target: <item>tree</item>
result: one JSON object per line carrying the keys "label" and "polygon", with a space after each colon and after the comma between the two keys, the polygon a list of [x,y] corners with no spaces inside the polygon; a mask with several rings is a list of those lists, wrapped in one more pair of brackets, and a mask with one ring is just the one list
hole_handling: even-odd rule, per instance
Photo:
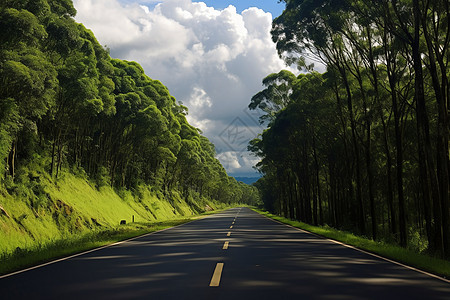
{"label": "tree", "polygon": [[225,170],[216,158],[214,146],[195,128],[186,121],[187,108],[179,104],[160,81],[149,78],[138,63],[111,58],[107,50],[100,45],[92,32],[74,21],[75,11],[71,0],[55,1],[40,0],[32,1],[15,1],[5,0],[0,3],[0,93],[0,154],[1,182],[11,186],[26,177],[18,178],[15,174],[17,169],[21,169],[23,174],[28,174],[27,166],[46,165],[38,172],[48,172],[57,180],[62,171],[85,174],[100,187],[107,184],[119,189],[139,190],[143,186],[149,186],[157,195],[171,202],[180,191],[195,210],[202,210],[202,204],[205,199],[230,203],[245,201],[257,203],[259,198],[256,188],[241,184],[227,175]]}
{"label": "tree", "polygon": [[[317,1],[286,1],[286,10],[273,22],[272,35],[280,56],[290,63],[298,61],[304,66],[306,58],[313,56],[327,66],[325,85],[311,86],[317,91],[326,90],[329,95],[334,95],[336,119],[334,124],[323,118],[317,123],[307,122],[311,126],[302,128],[292,122],[282,122],[291,106],[299,105],[298,99],[308,99],[308,93],[296,95],[296,91],[305,91],[296,87],[300,80],[289,82],[284,89],[291,91],[286,108],[274,114],[269,131],[284,123],[283,132],[298,130],[313,138],[304,144],[305,151],[297,148],[303,139],[286,140],[280,151],[285,152],[284,157],[293,161],[304,158],[292,165],[305,165],[304,152],[312,154],[316,174],[298,184],[304,190],[313,177],[326,188],[316,189],[316,194],[326,189],[327,206],[329,222],[338,226],[350,226],[358,233],[371,234],[374,239],[396,239],[404,247],[409,244],[411,233],[427,237],[429,251],[449,256],[449,192],[448,113],[448,21],[448,5],[446,1],[373,1],[327,0]],[[263,158],[258,167],[272,180],[277,166],[267,158],[268,152],[263,146],[270,135],[263,135],[261,141],[256,141],[250,146]],[[315,107],[309,115],[320,116],[327,108]],[[347,222],[339,216],[348,209]],[[281,184],[277,188],[282,196],[286,188]],[[260,184],[259,189],[275,194]],[[300,106],[293,110],[303,111],[306,106]],[[340,153],[343,160],[336,159],[336,153]],[[313,220],[317,217],[313,204]],[[366,220],[370,222],[370,231],[366,227]],[[256,107],[255,97],[250,104]]]}

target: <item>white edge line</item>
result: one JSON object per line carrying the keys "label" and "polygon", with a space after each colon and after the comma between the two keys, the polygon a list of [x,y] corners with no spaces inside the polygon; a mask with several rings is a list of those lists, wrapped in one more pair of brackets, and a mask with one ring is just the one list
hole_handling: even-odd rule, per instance
{"label": "white edge line", "polygon": [[275,222],[292,228],[315,236],[329,241],[358,251],[380,259],[389,262],[403,267],[434,278],[443,281],[450,284],[450,280],[440,276],[421,270],[390,259],[358,248],[350,245],[348,245],[339,241],[328,238],[308,231],[303,229],[299,228],[293,226],[274,219],[270,218],[255,211],[255,212],[264,217]]}
{"label": "white edge line", "polygon": [[87,254],[107,248],[121,244],[137,239],[162,232],[171,229],[179,227],[197,221],[210,217],[208,215],[204,218],[198,219],[185,223],[171,227],[152,232],[142,235],[128,239],[104,246],[79,253],[51,261],[31,267],[0,276],[0,279],[2,279],[23,273],[29,271],[47,266],[56,263],[71,259],[80,256]]}

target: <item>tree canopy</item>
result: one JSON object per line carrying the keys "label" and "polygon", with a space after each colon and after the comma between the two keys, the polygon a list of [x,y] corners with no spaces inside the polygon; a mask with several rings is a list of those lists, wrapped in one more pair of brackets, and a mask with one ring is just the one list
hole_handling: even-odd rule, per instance
{"label": "tree canopy", "polygon": [[[314,72],[291,79],[293,75],[270,75],[264,81],[267,88],[253,97],[249,107],[263,109],[268,115],[267,107],[272,107],[269,127],[261,136],[250,143],[249,149],[262,158],[258,166],[264,177],[257,183],[266,207],[286,216],[317,224],[326,224],[382,240],[450,257],[449,142],[448,106],[450,102],[449,93],[449,53],[450,34],[448,1],[437,0],[415,1],[288,0],[283,14],[273,21],[272,36],[279,54],[288,62],[310,70],[306,63],[310,59],[321,61],[328,69],[323,75]],[[269,89],[282,89],[283,93],[271,93]],[[280,95],[287,96],[280,107]]]}
{"label": "tree canopy", "polygon": [[110,58],[107,50],[99,44],[92,32],[73,20],[76,13],[71,0],[57,1],[44,0],[34,1],[3,1],[0,5],[0,80],[0,181],[8,187],[8,183],[20,181],[21,170],[28,165],[38,165],[56,179],[63,170],[82,170],[100,185],[107,184],[118,188],[133,189],[142,184],[149,185],[156,191],[170,198],[170,191],[177,190],[190,199],[205,197],[214,200],[233,203],[257,201],[258,195],[254,188],[237,182],[229,176],[215,156],[215,147],[186,121],[187,108],[177,103],[163,84],[148,77],[139,63]]}

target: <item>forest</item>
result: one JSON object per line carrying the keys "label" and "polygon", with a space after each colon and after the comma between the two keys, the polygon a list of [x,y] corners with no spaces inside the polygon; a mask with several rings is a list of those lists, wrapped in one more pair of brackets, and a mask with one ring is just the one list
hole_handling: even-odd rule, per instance
{"label": "forest", "polygon": [[[275,213],[311,224],[326,225],[370,238],[446,258],[450,257],[449,140],[449,102],[450,51],[449,2],[445,0],[313,0],[282,0],[287,4],[283,14],[274,19],[271,33],[279,54],[289,64],[296,64],[305,71],[297,76],[287,70],[268,75],[263,81],[264,89],[252,97],[249,108],[265,111],[260,121],[268,126],[261,135],[250,142],[249,150],[262,159],[256,167],[264,176],[255,184],[261,192],[265,207]],[[314,70],[314,62],[324,64],[327,70],[322,75]]]}
{"label": "forest", "polygon": [[14,195],[25,189],[31,192],[29,202],[32,207],[49,200],[40,186],[40,177],[47,173],[56,182],[63,172],[86,176],[99,187],[106,186],[132,191],[141,185],[146,185],[163,197],[176,190],[184,199],[194,199],[204,198],[222,203],[236,203],[257,201],[258,194],[255,188],[238,182],[229,176],[216,158],[214,145],[186,120],[187,108],[177,102],[162,83],[147,77],[139,63],[110,58],[108,49],[99,44],[92,32],[74,21],[76,11],[71,0],[1,0],[0,8],[0,189],[3,194]]}

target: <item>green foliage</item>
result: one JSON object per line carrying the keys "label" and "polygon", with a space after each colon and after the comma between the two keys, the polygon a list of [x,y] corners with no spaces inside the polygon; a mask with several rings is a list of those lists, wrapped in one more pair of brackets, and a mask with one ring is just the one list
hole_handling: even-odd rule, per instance
{"label": "green foliage", "polygon": [[[403,247],[437,254],[446,258],[450,258],[449,132],[448,109],[449,97],[448,88],[450,36],[448,29],[449,1],[399,1],[299,0],[286,2],[284,13],[273,21],[271,33],[279,54],[289,64],[295,64],[311,72],[294,77],[286,71],[270,75],[263,80],[266,88],[252,98],[249,107],[263,109],[270,121],[268,129],[250,144],[248,148],[262,159],[257,167],[265,175],[257,184],[266,208],[286,217],[317,225],[326,224],[380,241],[393,241]],[[327,68],[324,74],[313,73],[305,61],[311,59],[321,61]]]}
{"label": "green foliage", "polygon": [[3,209],[0,213],[1,226],[0,235],[1,240],[0,249],[1,255],[9,255],[18,247],[25,251],[31,250],[58,243],[62,240],[70,240],[86,234],[90,231],[110,231],[117,227],[124,218],[129,224],[134,216],[136,222],[148,222],[169,220],[190,217],[206,211],[207,206],[214,209],[221,208],[220,204],[205,198],[184,200],[178,192],[174,191],[168,193],[166,198],[154,191],[148,186],[140,186],[134,191],[122,189],[116,191],[100,178],[95,181],[90,181],[65,172],[56,182],[47,174],[43,173],[38,165],[29,170],[23,167],[16,175],[20,180],[20,184],[13,182],[9,176],[5,186],[9,192],[0,192],[0,202]]}
{"label": "green foliage", "polygon": [[28,46],[38,46],[41,41],[46,38],[47,34],[43,25],[39,24],[39,20],[30,12],[24,9],[19,10],[12,8],[2,8],[0,11],[0,26],[2,29],[0,33],[0,43],[2,44],[2,48],[7,49],[21,48]]}
{"label": "green foliage", "polygon": [[92,32],[74,21],[75,10],[71,1],[27,0],[13,1],[5,0],[0,2],[0,152],[0,205],[7,213],[0,212],[0,252],[12,252],[20,246],[24,253],[33,248],[43,249],[54,242],[98,228],[113,228],[122,219],[130,219],[133,215],[140,221],[171,219],[203,212],[208,208],[222,207],[228,204],[249,201],[254,203],[258,202],[256,188],[240,184],[228,176],[215,156],[214,146],[186,121],[187,108],[177,103],[163,84],[148,77],[139,63],[110,58],[108,52],[98,42]]}
{"label": "green foliage", "polygon": [[4,274],[40,263],[44,263],[48,261],[104,246],[128,239],[185,223],[191,220],[191,218],[179,218],[181,219],[147,223],[134,223],[114,228],[106,229],[101,229],[86,233],[77,234],[61,239],[51,241],[47,243],[37,244],[30,248],[23,248],[17,247],[14,252],[0,254],[0,274]]}
{"label": "green foliage", "polygon": [[266,121],[273,121],[276,113],[287,106],[292,92],[292,82],[297,79],[294,74],[286,70],[283,70],[278,73],[272,73],[263,79],[263,84],[267,88],[253,96],[249,105],[250,110],[258,108],[265,112],[266,114],[260,117],[260,123],[264,123]]}

